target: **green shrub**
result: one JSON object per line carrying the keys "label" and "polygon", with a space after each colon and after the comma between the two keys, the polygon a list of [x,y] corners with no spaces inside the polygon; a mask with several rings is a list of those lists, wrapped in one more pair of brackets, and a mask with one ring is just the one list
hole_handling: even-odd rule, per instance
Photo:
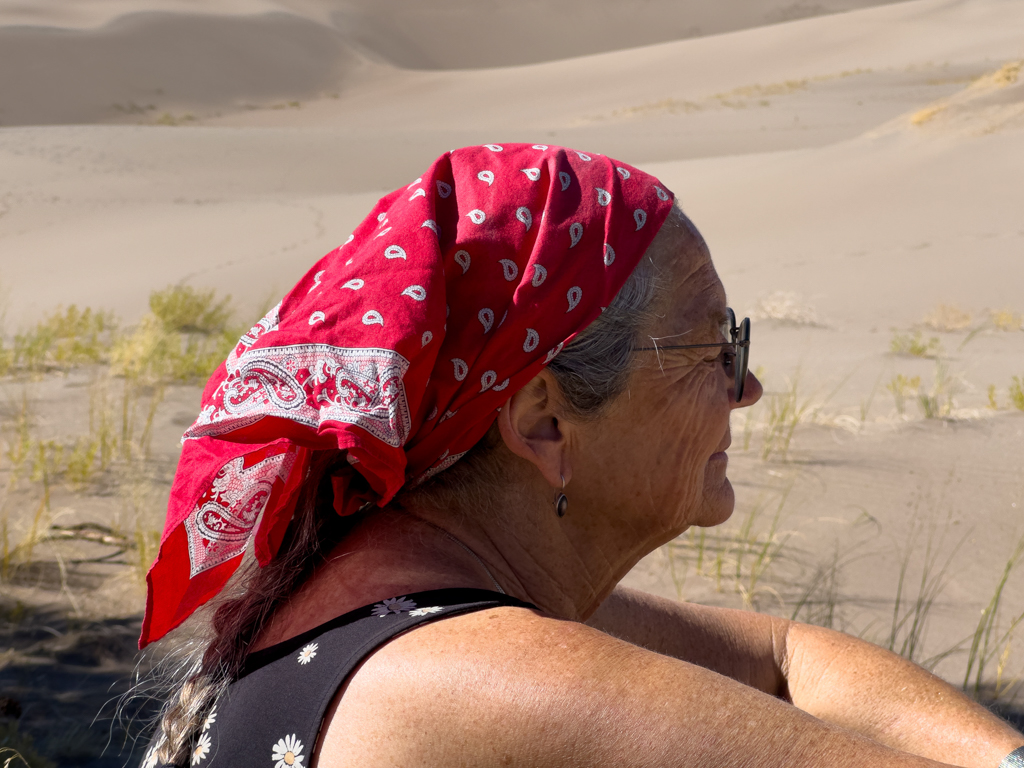
{"label": "green shrub", "polygon": [[170,286],[164,290],[151,292],[149,302],[150,310],[159,321],[165,331],[189,334],[217,335],[226,331],[233,315],[230,303],[230,295],[216,302],[214,290],[199,291],[189,286]]}
{"label": "green shrub", "polygon": [[117,325],[116,319],[112,313],[99,311],[95,313],[90,307],[80,311],[75,304],[64,310],[60,309],[52,315],[41,320],[35,327],[15,336],[13,350],[3,356],[9,362],[3,367],[38,372],[53,368],[65,368],[76,365],[103,362],[112,346]]}

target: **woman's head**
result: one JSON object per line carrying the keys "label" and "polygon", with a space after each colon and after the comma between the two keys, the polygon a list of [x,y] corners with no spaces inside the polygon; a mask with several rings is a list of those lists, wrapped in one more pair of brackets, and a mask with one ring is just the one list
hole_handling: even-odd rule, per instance
{"label": "woman's head", "polygon": [[556,357],[566,344],[605,311],[639,262],[671,209],[671,196],[650,175],[603,157],[542,145],[489,145],[448,152],[411,184],[384,197],[346,243],[320,261],[274,310],[245,336],[207,386],[201,416],[188,431],[171,498],[161,554],[150,573],[151,598],[142,641],[165,633],[223,586],[250,541],[261,564],[275,557],[314,450],[344,450],[351,468],[334,473],[335,509],[345,516],[369,502],[385,505],[400,488],[450,467],[486,433],[502,403]]}
{"label": "woman's head", "polygon": [[658,345],[719,343],[727,341],[725,294],[703,239],[682,212],[676,207],[609,309],[566,347],[556,359],[510,399],[487,436],[455,467],[399,497],[403,504],[462,512],[529,505],[528,495],[546,497],[565,480],[572,502],[574,524],[581,519],[621,525],[630,529],[623,541],[642,553],[677,535],[689,525],[715,525],[725,520],[733,510],[733,492],[726,475],[730,412],[755,403],[762,393],[759,382],[749,373],[741,402],[735,402],[733,373],[727,366],[728,351],[718,347],[684,350],[658,350]]}

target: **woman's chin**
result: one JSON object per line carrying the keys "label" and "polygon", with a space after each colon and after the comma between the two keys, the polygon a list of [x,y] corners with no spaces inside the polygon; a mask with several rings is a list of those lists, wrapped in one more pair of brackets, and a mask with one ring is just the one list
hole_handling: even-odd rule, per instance
{"label": "woman's chin", "polygon": [[724,477],[712,487],[706,489],[702,513],[699,520],[694,524],[703,527],[712,527],[726,522],[731,516],[735,507],[735,492],[728,478]]}

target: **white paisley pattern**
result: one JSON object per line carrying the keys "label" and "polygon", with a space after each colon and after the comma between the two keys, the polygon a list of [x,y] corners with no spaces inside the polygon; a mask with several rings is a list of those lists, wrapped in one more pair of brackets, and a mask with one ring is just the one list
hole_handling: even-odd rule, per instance
{"label": "white paisley pattern", "polygon": [[410,432],[411,421],[403,378],[409,367],[409,361],[396,351],[379,348],[345,348],[324,344],[303,344],[247,350],[228,363],[228,374],[194,424],[184,435],[185,439],[219,435],[252,424],[266,416],[286,418],[316,430],[324,421],[335,421],[359,426],[391,447],[403,446]]}
{"label": "white paisley pattern", "polygon": [[224,466],[213,479],[210,489],[184,521],[188,540],[191,578],[243,553],[255,523],[269,500],[274,481],[288,477],[295,460],[295,452],[289,450],[244,468],[245,457],[236,458]]}

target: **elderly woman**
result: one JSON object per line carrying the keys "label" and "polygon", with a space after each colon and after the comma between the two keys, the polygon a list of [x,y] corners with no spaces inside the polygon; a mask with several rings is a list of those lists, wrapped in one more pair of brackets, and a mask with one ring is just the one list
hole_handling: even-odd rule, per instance
{"label": "elderly woman", "polygon": [[205,389],[201,416],[187,432],[159,557],[149,574],[150,594],[141,645],[159,638],[224,589],[250,544],[254,557],[215,604],[205,645],[184,683],[165,709],[146,764],[189,766],[652,766],[1021,766],[1023,736],[931,675],[890,653],[836,632],[755,614],[678,603],[615,586],[640,558],[692,526],[715,526],[730,517],[735,499],[726,475],[730,412],[757,402],[762,386],[746,369],[749,322],[737,327],[703,240],[656,178],[602,156],[547,146],[505,144],[449,151],[411,184],[383,198],[345,244],[323,258],[239,344]]}

